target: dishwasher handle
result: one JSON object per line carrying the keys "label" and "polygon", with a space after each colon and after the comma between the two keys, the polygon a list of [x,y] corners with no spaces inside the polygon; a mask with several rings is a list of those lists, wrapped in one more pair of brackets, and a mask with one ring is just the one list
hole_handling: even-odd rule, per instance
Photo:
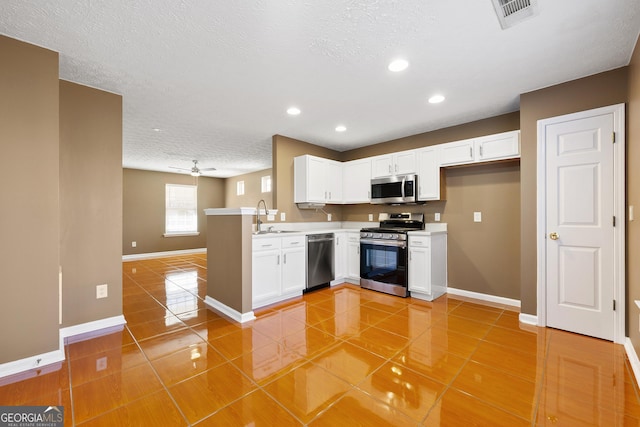
{"label": "dishwasher handle", "polygon": [[334,235],[332,234],[323,234],[319,235],[308,235],[307,238],[307,242],[311,243],[334,241]]}

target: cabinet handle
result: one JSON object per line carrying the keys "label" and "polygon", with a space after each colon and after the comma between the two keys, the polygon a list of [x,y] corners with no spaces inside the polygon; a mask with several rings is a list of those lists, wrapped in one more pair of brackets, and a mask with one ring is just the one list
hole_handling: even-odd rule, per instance
{"label": "cabinet handle", "polygon": [[483,155],[483,147],[481,144],[479,147],[480,157],[484,156]]}
{"label": "cabinet handle", "polygon": [[330,190],[328,194],[329,194],[329,199],[330,201],[332,197],[331,193],[332,194]]}
{"label": "cabinet handle", "polygon": [[473,158],[473,149],[470,145],[470,158]]}
{"label": "cabinet handle", "polygon": [[357,249],[357,253],[359,256],[360,252],[360,248],[358,245]]}
{"label": "cabinet handle", "polygon": [[324,195],[325,201],[327,198],[327,193],[325,190]]}
{"label": "cabinet handle", "polygon": [[264,248],[274,246],[271,244],[263,244],[260,246]]}
{"label": "cabinet handle", "polygon": [[278,255],[277,258],[277,265],[280,265],[280,255]]}
{"label": "cabinet handle", "polygon": [[371,197],[371,193],[369,189],[367,193],[368,194],[367,198],[370,199]]}
{"label": "cabinet handle", "polygon": [[291,245],[297,245],[301,243],[297,241],[296,241],[295,242],[291,242]]}
{"label": "cabinet handle", "polygon": [[286,264],[287,260],[286,262],[286,254],[284,254],[283,257],[283,264]]}
{"label": "cabinet handle", "polygon": [[339,242],[340,238],[338,237],[336,237],[336,246],[339,246],[340,243]]}
{"label": "cabinet handle", "polygon": [[395,164],[395,172],[398,172],[398,166],[399,165]]}

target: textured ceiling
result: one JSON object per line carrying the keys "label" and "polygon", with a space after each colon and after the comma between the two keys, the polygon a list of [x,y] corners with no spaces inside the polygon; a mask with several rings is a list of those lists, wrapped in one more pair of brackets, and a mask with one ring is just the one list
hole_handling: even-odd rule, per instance
{"label": "textured ceiling", "polygon": [[[341,151],[517,110],[521,93],[627,65],[640,30],[640,0],[538,0],[539,14],[513,27],[502,31],[490,0],[443,1],[429,0],[254,0],[232,1],[121,0],[1,0],[0,5],[0,33],[60,52],[60,78],[124,95],[124,167],[175,172],[169,166],[191,168],[191,159],[198,159],[200,168],[217,167],[211,176],[226,177],[271,167],[271,136],[277,133]],[[411,63],[406,71],[394,74],[386,69],[389,62],[401,56]],[[440,92],[448,98],[440,105],[427,104],[427,97]],[[303,111],[299,116],[287,116],[286,109],[294,104]],[[347,132],[334,132],[339,123],[348,127]]]}

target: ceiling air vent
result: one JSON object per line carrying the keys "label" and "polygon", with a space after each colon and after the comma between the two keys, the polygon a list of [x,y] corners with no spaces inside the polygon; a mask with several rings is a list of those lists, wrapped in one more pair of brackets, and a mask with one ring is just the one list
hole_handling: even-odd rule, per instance
{"label": "ceiling air vent", "polygon": [[501,26],[504,29],[511,27],[537,14],[538,10],[537,4],[537,0],[492,0]]}

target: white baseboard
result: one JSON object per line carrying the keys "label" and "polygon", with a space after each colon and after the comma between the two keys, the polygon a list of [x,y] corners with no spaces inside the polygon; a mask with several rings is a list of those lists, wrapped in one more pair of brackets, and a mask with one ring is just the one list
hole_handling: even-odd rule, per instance
{"label": "white baseboard", "polygon": [[207,295],[204,302],[207,305],[215,310],[219,311],[234,320],[240,323],[244,323],[248,321],[254,320],[256,318],[253,311],[245,313],[241,313],[230,307]]}
{"label": "white baseboard", "polygon": [[625,350],[633,371],[636,383],[640,384],[640,360],[631,341],[629,337],[626,337],[624,344]]}
{"label": "white baseboard", "polygon": [[518,300],[502,297],[469,291],[455,288],[448,287],[446,290],[448,294],[456,295],[471,298],[489,302],[496,303],[519,308],[521,307],[521,302]]}
{"label": "white baseboard", "polygon": [[123,255],[122,258],[123,261],[128,261],[150,259],[167,257],[172,256],[187,255],[207,252],[207,248],[198,248],[196,249],[191,249],[170,251],[136,254],[127,255]]}
{"label": "white baseboard", "polygon": [[519,321],[522,323],[535,326],[538,326],[538,318],[536,315],[532,315],[523,313],[519,313]]}
{"label": "white baseboard", "polygon": [[59,329],[59,349],[49,352],[2,364],[0,364],[0,386],[32,377],[51,371],[52,372],[60,368],[60,363],[65,360],[64,344],[66,340],[67,343],[80,341],[92,338],[123,329],[126,320],[123,315],[113,317],[90,322]]}
{"label": "white baseboard", "polygon": [[123,315],[120,315],[98,320],[63,328],[60,329],[60,335],[61,345],[63,349],[64,343],[71,343],[78,342],[119,331],[123,329],[126,321]]}
{"label": "white baseboard", "polygon": [[54,371],[59,369],[60,365],[65,359],[64,348],[53,351],[5,363],[0,365],[0,386],[23,380],[40,375],[49,371]]}

